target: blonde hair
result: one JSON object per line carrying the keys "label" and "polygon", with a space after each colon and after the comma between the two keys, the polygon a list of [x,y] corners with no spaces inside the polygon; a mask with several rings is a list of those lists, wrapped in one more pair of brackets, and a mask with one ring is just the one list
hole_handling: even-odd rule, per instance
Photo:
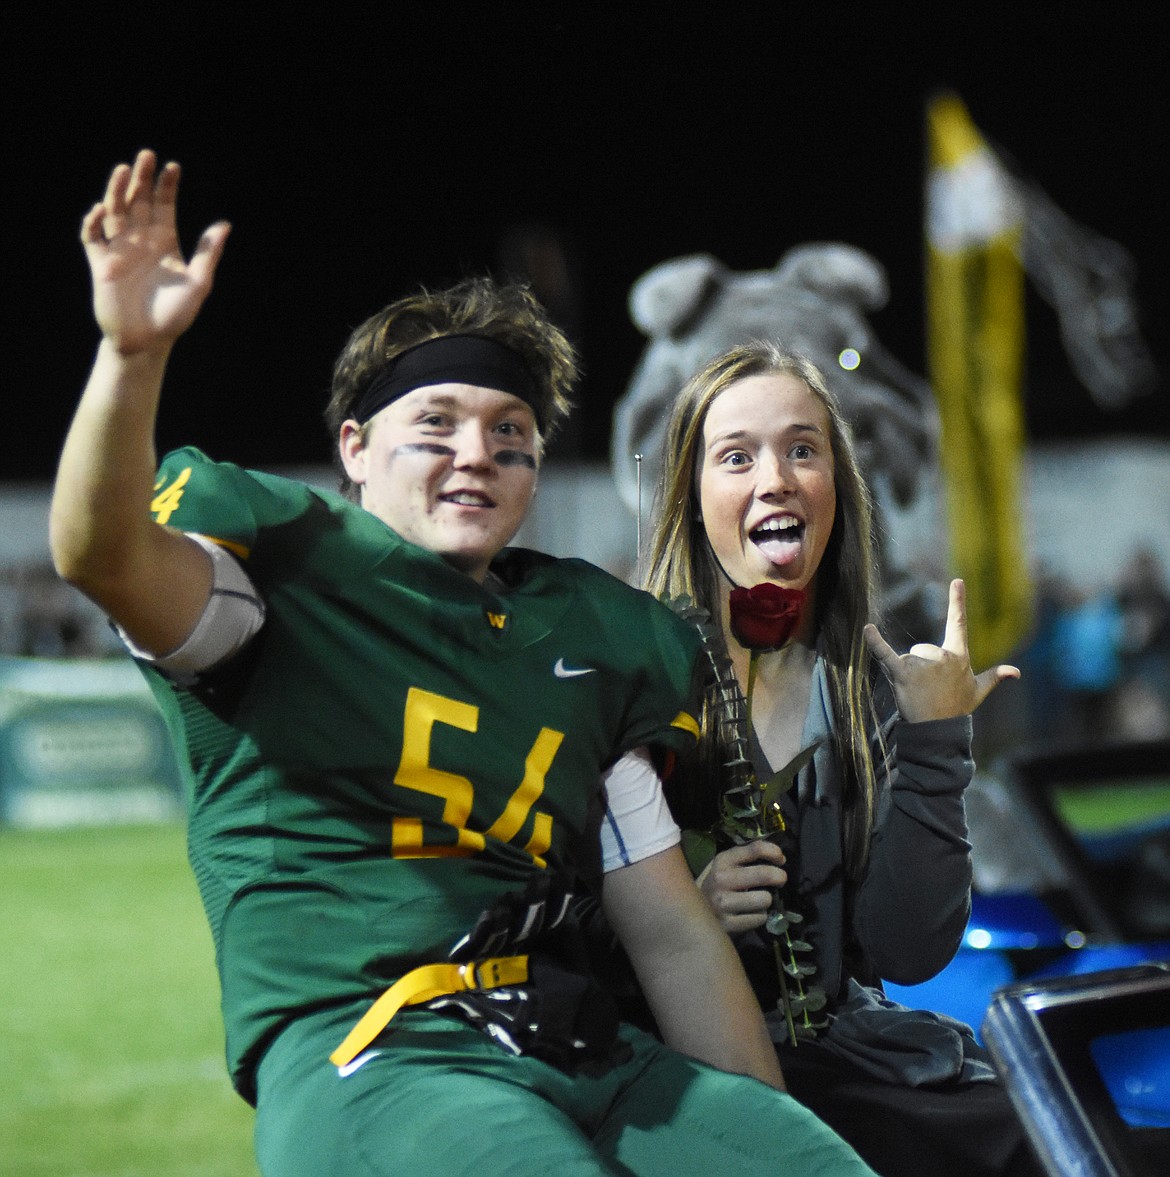
{"label": "blonde hair", "polygon": [[[736,382],[751,376],[774,373],[795,376],[824,405],[829,419],[837,507],[830,538],[816,576],[814,631],[827,674],[834,717],[834,745],[845,778],[844,821],[847,874],[858,879],[866,867],[876,805],[876,769],[867,733],[877,728],[869,676],[869,654],[861,630],[873,617],[877,595],[872,499],[861,475],[848,425],[821,372],[808,359],[765,341],[738,346],[713,359],[678,394],[670,418],[655,503],[655,519],[645,587],[658,596],[689,596],[716,619],[720,616],[719,571],[698,510],[697,481],[706,416],[714,400]],[[712,724],[704,723],[704,742],[718,739]],[[706,764],[722,762],[707,755]]]}

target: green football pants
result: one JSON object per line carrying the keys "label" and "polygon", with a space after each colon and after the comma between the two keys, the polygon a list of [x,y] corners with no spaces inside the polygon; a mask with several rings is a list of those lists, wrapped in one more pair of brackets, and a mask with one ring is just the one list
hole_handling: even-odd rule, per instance
{"label": "green football pants", "polygon": [[632,1027],[621,1028],[629,1055],[597,1073],[569,1075],[536,1059],[511,1056],[481,1033],[457,1021],[422,1011],[401,1013],[369,1049],[340,1071],[327,1059],[365,1007],[307,1017],[285,1030],[266,1053],[258,1072],[257,1157],[264,1177],[538,1177],[597,1177],[602,1174],[686,1177],[691,1174],[821,1177],[872,1177],[872,1172],[840,1138],[792,1098],[754,1080],[721,1072],[679,1055]]}

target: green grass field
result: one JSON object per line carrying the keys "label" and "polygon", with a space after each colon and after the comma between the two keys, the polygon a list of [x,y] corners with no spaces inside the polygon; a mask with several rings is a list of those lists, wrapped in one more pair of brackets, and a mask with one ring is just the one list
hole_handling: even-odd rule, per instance
{"label": "green grass field", "polygon": [[38,832],[0,830],[0,1060],[0,1176],[15,1177],[256,1177],[251,1145],[252,1111],[231,1090],[226,1076],[211,942],[185,855],[183,830],[178,825]]}

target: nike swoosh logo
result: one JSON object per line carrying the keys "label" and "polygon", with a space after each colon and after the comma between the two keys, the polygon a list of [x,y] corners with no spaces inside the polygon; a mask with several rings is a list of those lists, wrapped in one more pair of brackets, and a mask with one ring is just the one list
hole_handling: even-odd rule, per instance
{"label": "nike swoosh logo", "polygon": [[355,1072],[363,1065],[367,1062],[383,1053],[380,1049],[370,1049],[359,1055],[348,1063],[338,1067],[338,1071],[339,1077],[343,1078],[347,1077]]}
{"label": "nike swoosh logo", "polygon": [[564,665],[563,658],[558,658],[553,669],[554,674],[557,678],[566,679],[589,674],[595,672],[595,668],[568,668]]}

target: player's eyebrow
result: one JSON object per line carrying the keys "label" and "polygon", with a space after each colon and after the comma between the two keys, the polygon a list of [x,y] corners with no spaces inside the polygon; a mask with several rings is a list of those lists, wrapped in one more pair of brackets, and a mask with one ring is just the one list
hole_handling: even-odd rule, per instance
{"label": "player's eyebrow", "polygon": [[457,398],[448,393],[428,392],[418,401],[418,409],[423,410],[434,408],[453,409],[458,407]]}

